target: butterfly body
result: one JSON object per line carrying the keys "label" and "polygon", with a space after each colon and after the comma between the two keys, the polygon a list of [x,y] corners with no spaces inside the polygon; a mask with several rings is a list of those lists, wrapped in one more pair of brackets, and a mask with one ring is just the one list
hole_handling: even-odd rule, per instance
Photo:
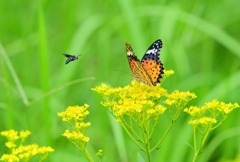
{"label": "butterfly body", "polygon": [[71,55],[63,53],[64,56],[68,58],[65,63],[65,64],[69,64],[68,63],[77,59],[79,58],[77,57],[81,55],[75,56],[76,55]]}
{"label": "butterfly body", "polygon": [[160,60],[160,50],[162,47],[162,41],[159,39],[158,39],[150,46],[144,55],[141,61],[141,63],[135,54],[134,53],[129,43],[126,43],[127,59],[128,57],[129,64],[132,71],[132,76],[136,81],[144,83],[150,86],[155,86],[159,83],[161,78],[164,73],[164,69],[163,65]]}

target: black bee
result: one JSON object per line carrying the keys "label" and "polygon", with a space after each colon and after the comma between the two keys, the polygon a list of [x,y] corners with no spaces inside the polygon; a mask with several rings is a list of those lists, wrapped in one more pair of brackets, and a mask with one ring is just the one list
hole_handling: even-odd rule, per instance
{"label": "black bee", "polygon": [[63,53],[64,56],[68,58],[65,63],[65,64],[69,64],[68,63],[77,59],[79,58],[77,57],[81,55],[75,56],[76,55],[71,55]]}

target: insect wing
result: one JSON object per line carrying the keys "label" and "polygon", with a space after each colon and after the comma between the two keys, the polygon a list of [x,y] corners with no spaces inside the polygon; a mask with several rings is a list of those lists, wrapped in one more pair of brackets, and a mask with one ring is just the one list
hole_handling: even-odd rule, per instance
{"label": "insect wing", "polygon": [[68,58],[72,57],[72,55],[67,54],[63,53],[64,56]]}

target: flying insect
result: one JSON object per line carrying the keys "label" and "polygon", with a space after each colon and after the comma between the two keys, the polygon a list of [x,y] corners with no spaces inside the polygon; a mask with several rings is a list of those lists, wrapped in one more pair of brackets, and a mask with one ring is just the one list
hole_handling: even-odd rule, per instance
{"label": "flying insect", "polygon": [[64,56],[68,58],[65,63],[66,64],[68,64],[70,62],[78,59],[79,58],[77,57],[81,55],[76,56],[75,55],[71,55],[63,53]]}

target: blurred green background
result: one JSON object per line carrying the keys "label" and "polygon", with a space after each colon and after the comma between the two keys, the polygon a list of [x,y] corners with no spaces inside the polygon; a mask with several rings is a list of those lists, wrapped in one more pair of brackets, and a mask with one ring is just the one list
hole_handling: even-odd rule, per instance
{"label": "blurred green background", "polygon": [[[68,106],[88,104],[90,113],[86,120],[92,124],[89,128],[86,135],[90,137],[90,141],[87,146],[91,155],[97,161],[96,151],[103,148],[103,156],[106,156],[106,161],[137,161],[138,148],[116,122],[100,104],[101,99],[99,95],[90,89],[104,83],[114,87],[130,85],[131,73],[127,60],[124,43],[129,42],[140,60],[148,47],[156,40],[160,38],[163,42],[163,47],[161,51],[161,60],[167,70],[173,69],[175,74],[167,79],[162,85],[170,93],[176,90],[194,92],[198,97],[188,104],[200,106],[214,99],[226,102],[240,103],[240,7],[239,0],[202,1],[198,0],[162,1],[125,0],[113,1],[109,0],[101,1],[94,0],[82,1],[7,1],[1,0],[0,5],[0,64],[0,131],[14,129],[19,131],[29,129],[32,133],[25,143],[36,143],[42,146],[50,146],[56,150],[45,160],[54,162],[77,161],[87,161],[82,153],[71,143],[61,135],[65,130],[71,128],[57,116],[57,112],[65,111]],[[199,161],[219,161],[223,162],[240,161],[240,110],[236,109],[221,126],[211,133],[202,154],[199,157]],[[187,162],[193,160],[193,150],[185,142],[192,144],[193,139],[192,128],[186,122],[191,118],[186,113],[182,113],[158,151],[153,152],[152,161],[177,162]],[[160,121],[154,136],[153,142],[157,141],[165,131],[170,122],[166,110],[166,114]],[[61,53],[68,53],[74,55],[82,54],[78,60],[65,65],[66,58]],[[8,151],[4,145],[6,141],[5,137],[0,137],[0,156]],[[145,158],[145,154],[139,153]]]}

